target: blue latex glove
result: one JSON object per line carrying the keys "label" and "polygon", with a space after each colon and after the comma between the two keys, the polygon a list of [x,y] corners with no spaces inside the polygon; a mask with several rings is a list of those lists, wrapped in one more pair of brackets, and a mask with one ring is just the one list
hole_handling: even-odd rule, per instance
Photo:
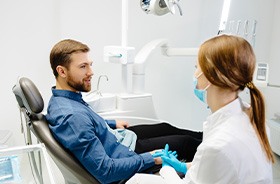
{"label": "blue latex glove", "polygon": [[173,156],[177,157],[177,152],[175,151],[171,152],[173,151],[169,151],[169,145],[167,144],[166,143],[165,147],[166,148],[160,151],[157,151],[153,154],[152,155],[153,158],[160,157],[165,156],[163,155],[168,156],[170,154],[175,155]]}
{"label": "blue latex glove", "polygon": [[162,158],[163,166],[166,165],[168,165],[172,167],[177,171],[185,174],[187,173],[187,167],[186,163],[182,162],[179,161],[174,155],[170,154],[169,156],[165,156],[165,155],[160,158]]}
{"label": "blue latex glove", "polygon": [[164,156],[168,156],[169,154],[169,146],[170,145],[166,144],[164,150],[163,149],[164,155]]}
{"label": "blue latex glove", "polygon": [[164,152],[162,151],[157,151],[153,154],[152,155],[153,158],[164,156]]}
{"label": "blue latex glove", "polygon": [[[169,157],[169,146],[170,145],[166,144],[164,149],[163,152],[162,150],[163,154],[161,157],[161,158],[165,157]],[[162,159],[162,167],[166,166],[170,166],[173,167],[171,165],[166,162]]]}
{"label": "blue latex glove", "polygon": [[[173,152],[169,150],[169,146],[170,145],[166,144],[164,150],[162,150],[163,154],[161,157],[161,158],[164,157],[168,157],[169,159],[170,155],[171,155],[176,158],[178,157],[176,156],[178,156],[176,151],[173,151]],[[167,162],[165,162],[162,158],[162,167],[166,166],[170,166],[173,167]]]}

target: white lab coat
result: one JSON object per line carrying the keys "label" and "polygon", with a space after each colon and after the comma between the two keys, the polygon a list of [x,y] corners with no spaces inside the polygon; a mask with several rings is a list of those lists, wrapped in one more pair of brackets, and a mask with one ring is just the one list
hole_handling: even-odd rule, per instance
{"label": "white lab coat", "polygon": [[268,184],[272,183],[272,164],[268,161],[255,132],[248,117],[243,110],[244,106],[239,98],[229,104],[209,116],[203,126],[203,141],[198,148],[193,160],[191,168],[188,170],[184,179],[180,179],[174,169],[167,166],[162,168],[160,172],[160,176],[154,176],[155,180],[153,181],[150,176],[147,182],[145,176],[140,174],[136,175],[134,181],[140,181],[134,183],[145,183],[149,184],[156,183],[174,184],[187,183],[210,184],[242,184],[253,183]]}

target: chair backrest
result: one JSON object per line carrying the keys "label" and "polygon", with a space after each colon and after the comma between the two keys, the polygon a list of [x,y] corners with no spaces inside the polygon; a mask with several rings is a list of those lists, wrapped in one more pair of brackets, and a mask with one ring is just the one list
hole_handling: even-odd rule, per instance
{"label": "chair backrest", "polygon": [[28,124],[29,129],[30,129],[40,142],[44,143],[48,151],[52,157],[54,161],[60,170],[64,178],[66,183],[71,184],[100,184],[81,164],[77,159],[58,142],[56,140],[53,136],[48,126],[48,123],[45,117],[42,113],[42,111],[44,108],[44,102],[42,97],[39,91],[33,82],[27,78],[23,77],[18,80],[17,84],[13,88],[13,92],[15,95],[18,102],[20,108],[25,110],[25,115],[29,121]]}

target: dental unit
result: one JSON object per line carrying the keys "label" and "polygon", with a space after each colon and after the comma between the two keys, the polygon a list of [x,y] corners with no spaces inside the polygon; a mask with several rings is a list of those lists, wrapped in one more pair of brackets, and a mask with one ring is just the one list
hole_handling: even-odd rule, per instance
{"label": "dental unit", "polygon": [[[116,95],[114,99],[110,97],[115,96],[111,94],[106,94],[108,97],[87,98],[94,95],[88,95],[85,99],[90,105],[91,103],[94,110],[107,119],[113,118],[118,119],[118,117],[129,116],[138,119],[146,118],[154,120],[158,120],[155,110],[151,94],[145,92],[145,68],[149,60],[149,56],[157,49],[161,50],[162,55],[169,57],[178,56],[185,56],[192,57],[196,56],[198,52],[198,48],[179,48],[168,46],[168,39],[157,39],[148,43],[137,53],[135,53],[135,47],[127,47],[128,1],[126,0],[122,0],[122,41],[121,46],[104,46],[104,62],[119,63],[122,67],[122,81],[123,93]],[[140,6],[144,12],[158,16],[164,15],[168,13],[175,14],[175,7],[178,7],[180,14],[183,15],[178,0],[140,0]],[[219,29],[219,33],[225,31],[230,5],[230,0],[225,0]],[[109,108],[113,111],[105,111],[106,107],[100,108],[95,104],[102,104],[102,101],[108,101],[109,97],[115,109]]]}
{"label": "dental unit", "polygon": [[[108,119],[112,118],[116,119],[121,118],[121,119],[128,118],[131,123],[133,124],[139,120],[143,120],[151,122],[157,122],[159,121],[155,111],[151,93],[145,93],[145,69],[149,57],[155,49],[160,49],[162,54],[169,57],[174,56],[196,56],[199,48],[175,48],[168,46],[168,39],[157,39],[147,43],[137,54],[134,47],[129,47],[127,43],[128,5],[128,0],[122,0],[122,38],[120,46],[105,46],[103,55],[104,57],[104,62],[117,63],[122,65],[122,87],[123,93],[119,94],[111,94],[101,93],[99,89],[94,91],[89,94],[84,96],[85,101],[90,104],[92,108],[102,116]],[[178,7],[181,16],[183,14],[178,0],[140,0],[140,5],[142,10],[149,14],[153,14],[158,16],[163,15],[168,13],[175,14],[175,7]]]}

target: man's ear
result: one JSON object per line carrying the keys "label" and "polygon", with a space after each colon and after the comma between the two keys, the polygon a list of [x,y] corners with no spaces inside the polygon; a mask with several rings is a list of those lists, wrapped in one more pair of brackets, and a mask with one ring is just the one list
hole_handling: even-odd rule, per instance
{"label": "man's ear", "polygon": [[59,76],[63,78],[65,78],[67,75],[67,70],[64,66],[58,65],[56,68],[56,70]]}

